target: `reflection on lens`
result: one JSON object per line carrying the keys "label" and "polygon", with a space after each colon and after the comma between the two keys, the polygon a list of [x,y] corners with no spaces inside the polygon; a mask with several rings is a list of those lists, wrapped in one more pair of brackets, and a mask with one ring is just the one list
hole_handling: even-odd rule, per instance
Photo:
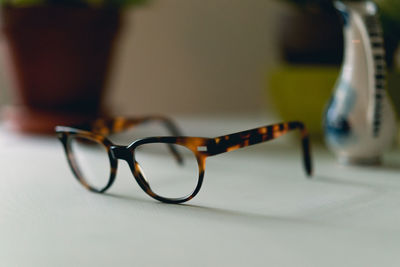
{"label": "reflection on lens", "polygon": [[[139,164],[143,175],[154,193],[165,198],[182,198],[191,194],[195,189],[198,183],[199,173],[197,159],[194,153],[187,148],[183,146],[172,144],[156,143],[141,145],[135,149],[135,159]],[[173,146],[182,157],[184,162],[179,163],[171,151],[170,146]]]}
{"label": "reflection on lens", "polygon": [[70,147],[72,151],[74,163],[73,164],[77,171],[79,173],[89,186],[99,191],[105,188],[109,181],[111,169],[109,158],[106,147],[102,144],[95,140],[79,137],[74,137],[70,143]]}

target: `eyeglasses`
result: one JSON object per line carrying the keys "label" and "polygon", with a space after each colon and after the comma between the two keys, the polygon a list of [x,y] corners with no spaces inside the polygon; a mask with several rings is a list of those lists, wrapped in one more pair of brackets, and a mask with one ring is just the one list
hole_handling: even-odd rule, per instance
{"label": "eyeglasses", "polygon": [[[206,162],[206,158],[264,142],[277,138],[292,130],[300,130],[301,134],[304,167],[307,175],[312,176],[312,166],[309,136],[303,123],[296,121],[276,124],[213,138],[189,137],[184,137],[174,123],[169,119],[159,116],[146,117],[130,119],[122,118],[100,119],[82,129],[60,126],[56,126],[56,132],[65,150],[68,161],[73,173],[80,183],[92,192],[104,193],[115,181],[119,159],[127,162],[138,184],[148,195],[157,200],[167,203],[183,203],[193,198],[200,190],[204,177]],[[150,137],[137,140],[127,146],[115,145],[106,136],[111,134],[118,133],[135,126],[153,121],[161,122],[173,136],[167,137]]]}

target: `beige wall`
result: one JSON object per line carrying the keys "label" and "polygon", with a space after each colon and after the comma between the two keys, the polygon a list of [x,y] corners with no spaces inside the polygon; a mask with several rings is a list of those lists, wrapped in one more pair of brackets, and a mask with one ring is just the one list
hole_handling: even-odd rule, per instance
{"label": "beige wall", "polygon": [[127,12],[126,27],[122,37],[116,66],[111,84],[111,105],[121,111],[131,113],[164,112],[171,113],[225,112],[242,110],[249,111],[264,109],[267,105],[264,97],[265,73],[277,59],[277,49],[274,37],[275,33],[277,13],[281,8],[272,0],[157,0],[150,6]]}

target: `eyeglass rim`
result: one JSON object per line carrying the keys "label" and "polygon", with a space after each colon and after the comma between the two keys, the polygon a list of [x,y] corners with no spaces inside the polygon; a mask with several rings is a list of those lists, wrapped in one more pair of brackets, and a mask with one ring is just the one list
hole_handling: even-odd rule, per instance
{"label": "eyeglass rim", "polygon": [[[184,137],[150,137],[139,139],[127,146],[118,146],[114,144],[106,137],[90,132],[70,127],[56,127],[56,131],[60,140],[63,144],[69,165],[75,177],[84,187],[93,192],[98,193],[105,193],[113,184],[117,175],[118,159],[125,160],[128,164],[132,174],[138,184],[146,194],[155,199],[166,203],[177,204],[185,202],[190,200],[196,196],[200,190],[204,179],[205,167],[205,156],[200,153],[197,153],[190,144],[190,141],[196,140],[199,141],[208,138]],[[192,152],[196,158],[198,167],[198,176],[196,186],[190,194],[177,198],[173,198],[165,197],[153,191],[140,169],[139,164],[136,160],[135,155],[135,149],[143,145],[154,143],[174,144],[183,146]],[[73,138],[85,138],[103,145],[106,149],[109,158],[110,166],[110,171],[108,184],[103,189],[98,189],[90,185],[80,171],[75,165],[74,152],[70,145]],[[124,148],[130,153],[126,153],[124,157],[116,157],[113,152],[113,148]]]}
{"label": "eyeglass rim", "polygon": [[[68,131],[61,133],[59,131],[59,138],[63,144],[68,163],[73,173],[75,178],[86,188],[90,191],[97,193],[103,193],[109,189],[113,184],[115,180],[117,172],[118,165],[118,161],[112,156],[111,151],[112,143],[108,140],[101,138],[101,136],[93,134],[89,132],[83,131]],[[106,185],[101,188],[97,188],[90,183],[84,176],[81,172],[80,168],[75,159],[75,153],[71,146],[71,142],[72,142],[74,138],[78,138],[87,139],[96,142],[104,147],[108,157],[110,166],[110,171],[108,175],[108,181]]]}
{"label": "eyeglass rim", "polygon": [[[166,203],[177,204],[185,202],[190,200],[196,196],[199,192],[202,186],[204,178],[205,170],[205,155],[197,152],[190,144],[190,140],[191,141],[195,139],[199,141],[207,139],[208,138],[184,137],[147,137],[149,138],[138,139],[125,148],[130,151],[132,158],[124,158],[118,157],[118,159],[122,159],[126,161],[130,167],[132,173],[141,188],[150,196],[155,199]],[[192,192],[184,196],[176,198],[167,197],[163,197],[162,194],[158,194],[151,189],[151,185],[145,179],[139,163],[136,159],[135,154],[135,150],[141,146],[145,145],[148,144],[171,144],[183,146],[192,152],[196,159],[198,168],[198,175],[196,187],[194,188]]]}

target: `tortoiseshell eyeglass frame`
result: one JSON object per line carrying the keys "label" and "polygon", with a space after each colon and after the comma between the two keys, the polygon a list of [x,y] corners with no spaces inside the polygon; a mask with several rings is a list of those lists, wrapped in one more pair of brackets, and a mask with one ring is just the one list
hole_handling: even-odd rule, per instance
{"label": "tortoiseshell eyeglass frame", "polygon": [[[299,130],[301,134],[304,167],[307,175],[312,176],[312,165],[309,135],[304,124],[298,121],[280,123],[213,138],[191,137],[182,136],[179,130],[171,120],[161,116],[148,116],[150,117],[136,118],[132,119],[124,118],[98,119],[92,125],[83,127],[85,129],[80,129],[62,126],[56,126],[56,132],[65,150],[69,164],[75,176],[81,184],[91,191],[99,193],[102,193],[109,189],[115,180],[118,164],[118,158],[127,162],[139,186],[151,197],[162,202],[176,204],[185,202],[190,200],[197,195],[201,187],[203,181],[205,170],[206,158],[212,156],[268,141],[279,137],[292,130]],[[199,171],[198,181],[195,189],[189,195],[179,198],[167,198],[160,196],[153,192],[150,186],[147,182],[135,157],[135,149],[144,144],[152,144],[155,143],[163,143],[169,146],[176,159],[180,164],[184,164],[179,154],[174,148],[173,144],[180,145],[185,147],[194,153],[197,160]],[[91,139],[103,145],[107,151],[111,168],[108,185],[101,189],[97,189],[90,186],[85,180],[76,166],[73,152],[70,145],[73,138]],[[112,143],[106,136],[111,134],[120,132],[137,125],[152,121],[159,121],[164,124],[173,136],[161,137],[150,137],[136,140],[127,146],[122,146]]]}

